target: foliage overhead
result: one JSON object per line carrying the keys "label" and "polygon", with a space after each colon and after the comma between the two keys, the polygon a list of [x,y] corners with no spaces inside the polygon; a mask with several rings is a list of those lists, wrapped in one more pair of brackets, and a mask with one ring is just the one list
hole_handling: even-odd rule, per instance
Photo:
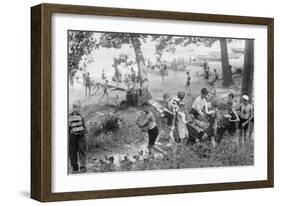
{"label": "foliage overhead", "polygon": [[[165,52],[170,52],[174,53],[176,49],[176,46],[180,46],[187,47],[187,46],[192,44],[197,46],[201,46],[202,45],[207,47],[211,47],[215,42],[219,40],[219,38],[211,37],[189,37],[177,36],[157,35],[153,35],[151,40],[157,42],[155,46],[156,52],[157,55],[162,56],[162,53]],[[227,39],[228,44],[229,43],[233,41],[232,39]]]}
{"label": "foliage overhead", "polygon": [[129,67],[133,65],[134,63],[135,65],[135,61],[129,59],[129,56],[126,54],[122,54],[124,53],[120,54],[119,55],[118,57],[114,57],[113,61],[113,65],[111,65],[115,68],[122,64],[123,64],[127,67]]}
{"label": "foliage overhead", "polygon": [[140,34],[122,33],[103,33],[100,37],[100,45],[103,47],[107,48],[111,48],[120,49],[122,46],[127,44],[128,45],[132,46],[132,43],[131,38],[136,37],[144,43],[146,43],[146,38],[149,36],[145,34]]}
{"label": "foliage overhead", "polygon": [[[79,69],[80,71],[79,64],[83,57],[88,56],[91,52],[94,49],[99,48],[99,45],[97,41],[93,36],[93,32],[87,31],[69,31],[68,35],[69,45],[68,43],[69,48],[68,57],[68,64],[69,74],[70,74],[72,78]],[[94,60],[89,55],[88,62],[93,62]]]}

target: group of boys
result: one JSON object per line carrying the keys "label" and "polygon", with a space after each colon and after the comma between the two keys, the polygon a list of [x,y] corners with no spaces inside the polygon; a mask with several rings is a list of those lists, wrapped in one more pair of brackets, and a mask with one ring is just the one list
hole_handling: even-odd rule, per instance
{"label": "group of boys", "polygon": [[101,88],[103,92],[103,94],[99,100],[100,103],[105,96],[108,100],[109,93],[108,92],[108,81],[106,76],[105,73],[104,69],[102,70],[101,79],[105,82],[103,83],[93,82],[90,76],[90,73],[88,72],[83,76],[84,80],[85,92],[85,97],[88,98],[86,97],[90,98],[92,94],[93,91],[95,93],[92,95],[95,95]]}
{"label": "group of boys", "polygon": [[[223,116],[225,121],[224,127],[231,135],[235,134],[237,127],[239,128],[239,143],[244,143],[247,139],[247,133],[249,126],[251,126],[249,134],[251,139],[254,117],[253,106],[249,102],[249,97],[243,94],[241,103],[237,106],[235,105],[234,100],[234,94],[230,93],[228,96],[227,107],[227,114]],[[208,127],[205,131],[205,133],[202,138],[203,140],[208,137],[211,139],[211,145],[215,148],[216,144],[218,124],[218,101],[214,100],[212,94],[208,92],[207,88],[201,88],[201,95],[196,98],[193,103],[188,115],[190,115],[197,120],[207,119],[208,123]],[[174,132],[176,116],[177,109],[180,101],[184,101],[179,96],[179,94],[177,98],[172,98],[166,93],[163,97],[165,104],[165,116],[167,119],[167,124],[170,129],[169,136],[174,140]],[[199,139],[196,140],[199,141]]]}
{"label": "group of boys", "polygon": [[[69,156],[72,169],[72,173],[83,172],[87,172],[86,163],[86,140],[85,135],[87,131],[84,120],[80,113],[81,106],[80,103],[73,103],[73,110],[69,116]],[[237,122],[240,130],[239,135],[239,142],[246,142],[246,134],[250,124],[254,122],[253,107],[249,102],[249,98],[247,95],[243,95],[241,104],[239,104],[237,108],[234,102],[234,94],[228,94],[228,100],[227,104],[228,108],[228,112],[224,117],[227,121],[226,127],[230,134],[235,134]],[[193,117],[198,120],[207,119],[209,124],[202,139],[203,140],[208,137],[210,137],[212,146],[215,147],[216,145],[215,139],[217,135],[218,121],[218,105],[217,101],[213,100],[211,95],[205,87],[201,91],[201,95],[196,98],[189,113]],[[169,136],[171,141],[175,141],[174,134],[176,123],[176,117],[180,106],[185,104],[183,101],[185,96],[185,92],[178,92],[177,97],[171,97],[167,92],[163,96],[165,107],[163,115],[167,118],[167,125],[169,128]],[[167,153],[155,145],[155,143],[159,133],[156,120],[152,112],[151,112],[146,105],[143,110],[145,118],[140,127],[148,133],[148,147],[149,153],[153,149],[165,155]]]}
{"label": "group of boys", "polygon": [[[208,63],[205,59],[203,63],[204,75],[204,79],[208,81],[210,76],[210,66],[208,66]],[[212,82],[214,82],[218,80],[219,79],[219,75],[216,70],[216,69],[213,70],[214,74],[214,78]]]}

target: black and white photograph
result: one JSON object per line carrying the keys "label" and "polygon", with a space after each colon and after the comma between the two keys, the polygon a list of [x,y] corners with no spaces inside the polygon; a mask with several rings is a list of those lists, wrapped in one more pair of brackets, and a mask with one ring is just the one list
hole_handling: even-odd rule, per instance
{"label": "black and white photograph", "polygon": [[255,39],[246,39],[231,37],[186,36],[165,34],[129,33],[79,30],[67,30],[67,50],[68,94],[68,144],[68,174],[156,170],[163,170],[197,168],[250,166],[254,165],[254,142],[255,138],[254,121],[254,53]]}

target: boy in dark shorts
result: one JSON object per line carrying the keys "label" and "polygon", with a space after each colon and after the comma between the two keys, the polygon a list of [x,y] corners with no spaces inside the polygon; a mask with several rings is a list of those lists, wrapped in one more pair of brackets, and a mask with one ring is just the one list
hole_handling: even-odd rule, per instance
{"label": "boy in dark shorts", "polygon": [[214,79],[215,81],[219,80],[219,75],[216,70],[215,68],[214,71]]}
{"label": "boy in dark shorts", "polygon": [[140,123],[138,124],[140,128],[144,131],[147,131],[148,135],[148,148],[149,154],[152,154],[152,150],[154,150],[164,155],[168,154],[167,153],[157,146],[155,144],[156,140],[158,136],[159,132],[157,125],[156,120],[152,112],[150,112],[146,105],[145,107],[144,105],[143,110],[144,116],[144,120]]}
{"label": "boy in dark shorts", "polygon": [[103,79],[101,80],[106,80],[107,79],[105,74],[105,70],[103,68],[102,73],[101,77]]}
{"label": "boy in dark shorts", "polygon": [[205,72],[208,66],[208,64],[206,60],[204,60],[203,64],[203,68]]}
{"label": "boy in dark shorts", "polygon": [[186,73],[187,77],[186,78],[186,86],[185,84],[186,93],[189,94],[191,93],[190,87],[191,79],[190,73],[188,70]]}
{"label": "boy in dark shorts", "polygon": [[204,78],[205,80],[209,80],[209,73],[210,67],[208,66],[205,71],[205,77]]}
{"label": "boy in dark shorts", "polygon": [[250,120],[251,122],[252,114],[252,107],[250,103],[249,102],[249,98],[247,95],[243,95],[242,98],[242,103],[238,106],[239,118],[240,118],[239,127],[240,132],[239,133],[239,143],[242,144],[246,142],[247,141],[247,137],[246,137],[249,124]]}
{"label": "boy in dark shorts", "polygon": [[[72,169],[72,173],[77,173],[79,172],[83,173],[87,171],[86,164],[86,140],[85,136],[86,130],[84,119],[81,115],[80,112],[80,104],[78,103],[74,103],[73,106],[73,110],[70,114],[68,119],[69,123],[68,128],[69,126],[69,157],[71,164]],[[79,165],[78,162],[78,156],[79,158]]]}
{"label": "boy in dark shorts", "polygon": [[234,136],[236,132],[237,127],[237,123],[241,122],[240,121],[240,119],[236,111],[233,106],[233,103],[232,102],[228,102],[227,104],[228,110],[227,117],[226,115],[227,121],[227,128],[230,135]]}
{"label": "boy in dark shorts", "polygon": [[226,113],[223,117],[223,121],[219,124],[220,126],[218,130],[218,144],[221,141],[226,130],[229,134],[232,138],[231,141],[237,143],[236,138],[236,133],[238,124],[240,121],[239,117],[236,111],[233,107],[233,103],[231,102],[227,102],[227,115]]}

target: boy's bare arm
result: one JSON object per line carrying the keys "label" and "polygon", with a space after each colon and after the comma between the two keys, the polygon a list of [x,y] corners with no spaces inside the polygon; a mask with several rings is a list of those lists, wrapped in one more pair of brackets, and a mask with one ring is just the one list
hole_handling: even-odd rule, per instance
{"label": "boy's bare arm", "polygon": [[252,107],[249,112],[249,116],[248,120],[244,123],[245,125],[249,123],[248,122],[252,120]]}
{"label": "boy's bare arm", "polygon": [[164,111],[170,114],[174,115],[174,113],[169,110],[170,109],[164,108]]}
{"label": "boy's bare arm", "polygon": [[215,113],[215,111],[213,110],[205,110],[205,114],[210,115]]}
{"label": "boy's bare arm", "polygon": [[86,126],[84,117],[80,116],[82,117],[82,123],[85,130],[84,133],[87,133],[88,131]]}
{"label": "boy's bare arm", "polygon": [[237,113],[233,108],[232,110],[233,114],[234,112],[235,118],[234,120],[229,119],[230,122],[236,122],[240,121],[240,119]]}

